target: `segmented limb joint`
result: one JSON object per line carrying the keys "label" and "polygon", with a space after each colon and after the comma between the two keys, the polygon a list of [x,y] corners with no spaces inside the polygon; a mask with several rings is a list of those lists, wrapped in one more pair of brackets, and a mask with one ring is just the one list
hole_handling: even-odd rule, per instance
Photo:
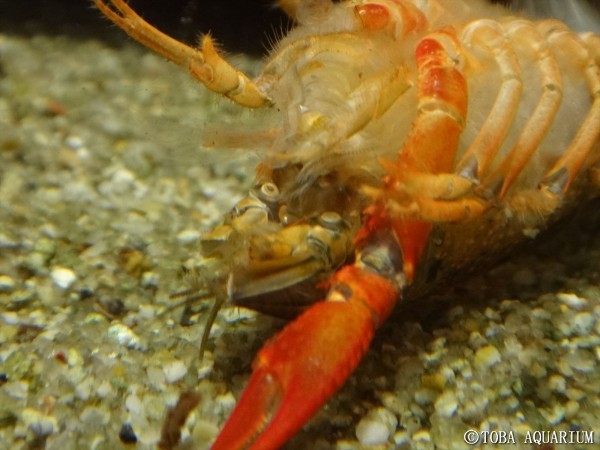
{"label": "segmented limb joint", "polygon": [[239,71],[221,57],[215,47],[213,39],[207,34],[202,37],[200,50],[188,46],[172,38],[156,29],[131,9],[124,0],[93,0],[96,7],[118,26],[134,39],[147,47],[188,70],[191,75],[211,90],[221,94],[229,98],[233,101],[245,107],[257,108],[269,103],[266,95],[243,73]]}

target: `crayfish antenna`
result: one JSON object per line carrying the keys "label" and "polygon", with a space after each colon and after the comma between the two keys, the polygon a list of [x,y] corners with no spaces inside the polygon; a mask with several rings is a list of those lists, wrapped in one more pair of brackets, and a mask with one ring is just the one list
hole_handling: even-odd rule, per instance
{"label": "crayfish antenna", "polygon": [[199,360],[202,360],[206,347],[212,326],[217,316],[225,301],[221,296],[215,296],[207,291],[195,292],[195,289],[187,289],[182,291],[176,292],[170,295],[171,299],[182,297],[185,297],[184,300],[165,308],[160,315],[164,315],[178,308],[189,305],[198,301],[205,301],[214,299],[214,303],[206,322],[199,349]]}
{"label": "crayfish antenna", "polygon": [[222,296],[217,296],[214,303],[206,322],[201,341],[199,351],[199,360],[202,360],[206,347],[211,330],[217,316],[225,301]]}
{"label": "crayfish antenna", "polygon": [[199,301],[204,301],[209,300],[214,297],[212,294],[206,291],[202,291],[198,292],[194,289],[187,289],[185,290],[179,291],[169,295],[169,299],[174,299],[184,297],[183,300],[165,307],[158,315],[163,316],[181,307],[188,306]]}

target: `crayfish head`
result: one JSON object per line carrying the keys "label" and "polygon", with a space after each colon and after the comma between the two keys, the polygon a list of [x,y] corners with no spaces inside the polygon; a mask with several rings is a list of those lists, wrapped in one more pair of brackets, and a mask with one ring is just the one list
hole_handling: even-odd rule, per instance
{"label": "crayfish head", "polygon": [[222,306],[244,307],[273,316],[289,319],[293,318],[323,297],[322,282],[354,256],[353,239],[360,225],[360,202],[351,208],[352,197],[334,177],[319,180],[305,191],[308,195],[297,196],[288,182],[301,170],[291,165],[265,171],[259,168],[254,188],[232,208],[222,223],[203,235],[200,242],[201,257],[193,271],[198,297],[205,300],[214,299],[214,307],[209,317],[201,349],[205,347],[212,322]]}
{"label": "crayfish head", "polygon": [[233,208],[224,222],[202,237],[201,244],[203,260],[201,270],[207,283],[217,296],[225,298],[227,304],[246,307],[272,315],[288,318],[293,317],[315,301],[318,290],[315,286],[345,262],[352,253],[352,236],[355,232],[353,224],[335,210],[300,212],[286,203],[275,182],[269,181],[257,186]]}

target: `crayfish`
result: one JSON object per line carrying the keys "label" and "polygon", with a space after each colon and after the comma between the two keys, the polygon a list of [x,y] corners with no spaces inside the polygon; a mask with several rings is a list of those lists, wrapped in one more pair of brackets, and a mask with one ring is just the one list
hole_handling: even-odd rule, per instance
{"label": "crayfish", "polygon": [[294,320],[266,344],[253,362],[253,374],[232,415],[214,443],[213,449],[275,449],[292,437],[340,387],[362,359],[376,331],[399,302],[478,261],[482,261],[539,232],[583,199],[598,196],[600,181],[598,137],[600,133],[600,37],[591,33],[577,34],[557,20],[532,21],[521,17],[509,17],[504,9],[475,1],[351,0],[334,3],[329,0],[279,0],[280,6],[298,23],[274,48],[259,75],[252,79],[225,61],[207,34],[196,49],[172,39],[145,22],[122,0],[93,0],[99,9],[131,37],[189,71],[201,84],[246,108],[272,108],[280,113],[271,128],[254,135],[231,136],[262,154],[251,193],[237,204],[222,224],[202,237],[204,297],[214,298],[217,305],[241,306]]}

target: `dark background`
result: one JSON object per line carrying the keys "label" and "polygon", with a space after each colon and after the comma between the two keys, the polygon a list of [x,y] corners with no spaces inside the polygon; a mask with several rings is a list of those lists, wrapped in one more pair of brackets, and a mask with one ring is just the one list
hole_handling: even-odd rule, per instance
{"label": "dark background", "polygon": [[[195,44],[202,33],[211,32],[219,44],[229,51],[263,54],[269,47],[269,38],[279,35],[290,26],[290,22],[282,12],[274,6],[275,0],[129,0],[129,5],[149,22],[178,40]],[[118,39],[118,34],[92,5],[91,0],[0,0],[0,33],[7,33],[29,34],[42,32],[51,33],[63,33],[83,37],[97,37],[110,40]]]}
{"label": "dark background", "polygon": [[[290,20],[275,6],[275,0],[129,0],[130,5],[150,23],[177,39],[194,45],[202,33],[211,32],[219,44],[230,52],[245,52],[257,55],[265,54],[270,47],[269,42],[291,26]],[[52,33],[62,33],[84,37],[97,37],[117,42],[118,39],[125,39],[124,34],[120,37],[109,24],[92,5],[91,0],[0,0],[0,32],[27,34],[43,32]],[[525,0],[492,0],[493,2],[508,5],[512,3],[519,9]],[[591,5],[600,8],[600,0],[587,0]],[[536,0],[543,3],[548,0]]]}
{"label": "dark background", "polygon": [[[289,19],[275,6],[275,0],[129,0],[130,5],[149,22],[176,39],[189,43],[196,43],[200,34],[210,31],[221,45],[229,51],[247,52],[259,55],[265,53],[269,46],[269,39],[279,35],[291,25]],[[82,37],[93,36],[114,40],[114,33],[110,33],[109,22],[101,18],[99,13],[92,5],[91,0],[0,0],[0,32],[27,34],[37,32],[76,34]]]}

